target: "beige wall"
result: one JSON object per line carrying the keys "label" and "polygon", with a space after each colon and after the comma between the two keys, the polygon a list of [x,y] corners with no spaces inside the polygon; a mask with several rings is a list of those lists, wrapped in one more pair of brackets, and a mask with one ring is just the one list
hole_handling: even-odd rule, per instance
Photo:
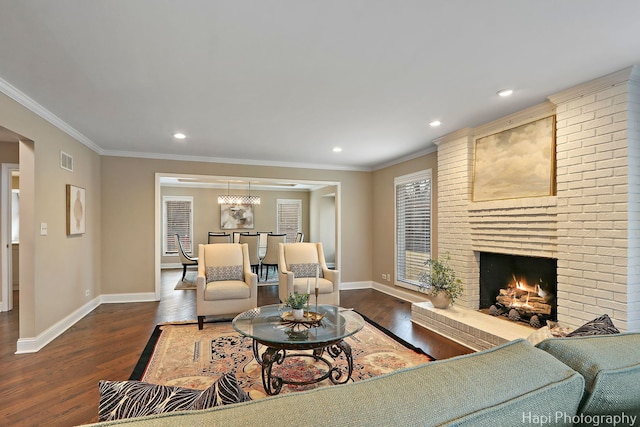
{"label": "beige wall", "polygon": [[[68,135],[5,95],[0,93],[0,125],[33,141],[27,144],[21,143],[20,152],[21,185],[20,284],[20,337],[35,337],[83,306],[100,292],[100,270],[101,266],[100,241],[101,196],[100,173],[100,156]],[[86,189],[86,232],[83,236],[66,237],[66,184],[72,184]],[[59,153],[61,149],[74,157],[75,171],[69,172],[59,168]],[[48,223],[48,236],[39,236],[40,222]],[[89,297],[84,295],[87,289],[91,292]]]}
{"label": "beige wall", "polygon": [[343,282],[371,280],[371,234],[372,224],[370,215],[354,216],[354,212],[370,212],[372,192],[371,188],[371,173],[363,172],[317,170],[313,169],[255,166],[101,156],[102,181],[102,264],[102,294],[153,292],[155,288],[154,260],[155,220],[155,173],[184,174],[287,179],[339,182],[341,191],[342,217],[342,257],[341,278]]}
{"label": "beige wall", "polygon": [[[217,189],[174,187],[162,187],[161,196],[192,196],[194,200],[194,211],[193,215],[194,227],[194,256],[197,256],[197,244],[207,244],[208,232],[220,232],[220,206],[217,202],[218,195],[227,194],[227,190]],[[231,234],[238,231],[254,233],[259,232],[277,232],[277,226],[276,209],[277,199],[296,199],[302,201],[303,217],[303,232],[308,235],[309,225],[309,191],[258,191],[252,190],[251,195],[261,196],[261,205],[254,205],[254,229],[230,230],[223,230]],[[179,263],[178,255],[174,256],[162,256],[161,264]],[[229,194],[247,194],[246,191],[231,190]]]}
{"label": "beige wall", "polygon": [[[392,285],[395,277],[394,253],[395,237],[395,217],[394,178],[428,169],[432,169],[432,254],[437,257],[437,192],[438,188],[437,177],[437,152],[378,170],[372,173],[373,185],[374,190],[372,200],[373,204],[372,215],[373,226],[372,233],[373,241],[372,266],[373,264],[372,281]],[[391,274],[391,282],[382,280],[382,274]]]}

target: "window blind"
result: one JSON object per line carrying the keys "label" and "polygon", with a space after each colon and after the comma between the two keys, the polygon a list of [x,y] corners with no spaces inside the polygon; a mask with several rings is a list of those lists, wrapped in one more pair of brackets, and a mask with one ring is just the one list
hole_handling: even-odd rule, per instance
{"label": "window blind", "polygon": [[302,231],[302,201],[295,199],[277,199],[277,234],[286,234],[285,243],[295,243],[297,233]]}
{"label": "window blind", "polygon": [[167,255],[178,254],[179,248],[178,244],[175,238],[175,234],[179,235],[185,251],[188,254],[192,254],[193,250],[193,197],[163,196],[164,214],[164,253]]}
{"label": "window blind", "polygon": [[395,183],[396,205],[396,279],[398,285],[413,288],[419,285],[418,275],[426,268],[424,264],[431,256],[431,171],[427,170],[419,173],[396,178]]}

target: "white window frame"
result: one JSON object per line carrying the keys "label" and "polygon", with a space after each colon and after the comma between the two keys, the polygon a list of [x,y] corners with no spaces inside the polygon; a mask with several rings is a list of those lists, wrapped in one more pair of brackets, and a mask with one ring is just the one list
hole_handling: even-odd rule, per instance
{"label": "white window frame", "polygon": [[[428,169],[422,171],[394,178],[394,270],[395,274],[394,283],[398,286],[413,290],[417,290],[419,286],[417,275],[418,271],[425,268],[421,266],[423,262],[431,258],[432,250],[433,218],[433,191],[432,170]],[[401,227],[405,227],[405,218],[399,218],[400,211],[403,207],[398,204],[398,193],[399,187],[422,181],[428,181],[429,190],[428,199],[428,206],[424,206],[427,210],[426,217],[428,221],[425,252],[418,256],[413,263],[413,272],[408,274],[411,277],[406,277],[406,255],[407,251],[404,251],[404,239],[400,238],[406,233],[406,228],[400,229]]]}
{"label": "white window frame", "polygon": [[193,237],[193,229],[194,223],[193,219],[194,209],[194,198],[191,196],[162,196],[162,225],[163,235],[162,233],[163,240],[162,244],[164,256],[179,256],[177,251],[173,252],[168,250],[168,239],[170,238],[174,240],[174,233],[170,233],[168,229],[168,219],[167,202],[172,201],[176,201],[187,202],[191,205],[188,228],[189,228],[189,241],[182,244],[186,244],[185,251],[188,255],[192,255],[194,250]]}
{"label": "white window frame", "polygon": [[[302,232],[302,200],[298,199],[276,199],[277,211],[276,209],[277,233],[280,234],[287,234],[285,241],[287,243],[291,243],[295,242],[297,232]],[[287,227],[287,230],[283,229],[280,218],[281,207],[285,205],[295,205],[297,208],[297,226],[295,231]]]}

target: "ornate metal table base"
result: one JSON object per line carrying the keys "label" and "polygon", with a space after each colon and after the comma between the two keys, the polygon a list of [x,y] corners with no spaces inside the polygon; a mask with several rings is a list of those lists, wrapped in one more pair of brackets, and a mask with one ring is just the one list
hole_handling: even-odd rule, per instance
{"label": "ornate metal table base", "polygon": [[[266,349],[260,356],[258,347],[260,343],[254,339],[253,344],[253,353],[256,360],[262,367],[262,379],[264,388],[267,394],[272,395],[278,394],[281,390],[283,384],[298,385],[305,385],[317,383],[322,381],[328,379],[334,384],[344,384],[351,378],[353,367],[352,351],[350,345],[343,340],[332,343],[321,348],[310,348],[303,345],[298,347],[288,348],[288,350],[296,350],[309,349],[314,350],[312,354],[305,353],[287,354],[287,349],[283,348],[276,348],[266,344]],[[321,361],[327,365],[327,371],[321,376],[308,381],[292,381],[273,375],[272,369],[274,364],[282,365],[286,357],[294,357],[310,357],[317,361]],[[338,357],[343,353],[347,363],[347,373],[343,376],[343,370],[339,367],[323,356],[325,352],[335,360]]]}

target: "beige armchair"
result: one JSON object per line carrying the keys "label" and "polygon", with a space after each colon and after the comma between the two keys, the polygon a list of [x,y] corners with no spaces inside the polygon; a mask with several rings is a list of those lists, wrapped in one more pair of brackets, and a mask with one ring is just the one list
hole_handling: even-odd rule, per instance
{"label": "beige armchair", "polygon": [[199,329],[202,329],[205,316],[212,315],[233,315],[257,307],[257,274],[252,273],[250,264],[247,244],[199,244],[199,257],[197,284],[197,296],[196,305]]}
{"label": "beige armchair", "polygon": [[[340,273],[336,270],[331,270],[327,268],[321,243],[280,243],[278,264],[279,274],[279,299],[284,302],[288,295],[295,292],[302,293],[307,293],[307,281],[309,281],[312,295],[314,295],[316,265],[319,266],[319,273],[318,286],[319,290],[318,303],[339,306],[340,302],[339,286],[340,282]],[[315,305],[315,296],[311,296],[311,303]]]}

